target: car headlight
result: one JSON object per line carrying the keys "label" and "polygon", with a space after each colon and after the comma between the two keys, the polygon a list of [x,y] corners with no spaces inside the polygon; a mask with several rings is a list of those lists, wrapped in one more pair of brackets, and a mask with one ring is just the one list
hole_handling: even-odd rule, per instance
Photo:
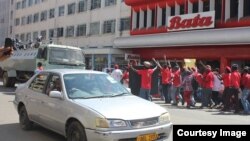
{"label": "car headlight", "polygon": [[170,117],[169,113],[166,113],[164,114],[159,117],[159,123],[166,123],[170,122]]}
{"label": "car headlight", "polygon": [[113,120],[102,118],[96,118],[96,127],[101,128],[113,128],[126,127],[127,125],[125,121],[121,120]]}

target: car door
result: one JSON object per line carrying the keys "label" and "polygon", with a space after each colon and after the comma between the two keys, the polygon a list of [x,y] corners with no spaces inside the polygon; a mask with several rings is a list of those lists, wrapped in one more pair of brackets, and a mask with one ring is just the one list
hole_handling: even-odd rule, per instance
{"label": "car door", "polygon": [[29,117],[31,120],[36,122],[39,123],[41,122],[40,113],[40,106],[42,102],[42,100],[45,95],[44,91],[46,87],[46,82],[48,78],[49,74],[47,73],[42,73],[34,77],[34,78],[29,85],[27,90],[24,95],[25,95],[26,101],[27,101],[25,106],[26,106],[27,113],[29,114]]}
{"label": "car door", "polygon": [[[48,83],[46,87],[46,97],[44,97],[40,112],[42,117],[45,122],[43,122],[43,124],[51,129],[60,133],[62,133],[64,132],[65,122],[67,114],[67,108],[66,103],[64,99],[64,97],[60,98],[53,98],[49,96],[50,91],[59,91],[62,93],[62,97],[64,91],[62,88],[62,81],[59,75],[57,74],[51,74],[49,78]],[[60,88],[59,88],[54,85],[58,85],[58,81],[60,84]]]}

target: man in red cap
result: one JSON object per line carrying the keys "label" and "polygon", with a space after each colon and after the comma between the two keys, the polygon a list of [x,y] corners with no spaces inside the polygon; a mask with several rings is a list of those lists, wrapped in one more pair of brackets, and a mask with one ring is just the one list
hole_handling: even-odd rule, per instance
{"label": "man in red cap", "polygon": [[147,61],[146,62],[145,60],[144,65],[145,68],[141,70],[136,70],[131,64],[131,69],[137,73],[137,74],[141,75],[141,86],[139,94],[140,97],[145,99],[147,100],[151,100],[150,94],[151,88],[151,81],[153,72],[157,69],[157,65],[154,69],[150,69],[151,65],[151,63]]}
{"label": "man in red cap", "polygon": [[231,83],[231,69],[228,65],[225,70],[225,72],[226,73],[222,74],[222,78],[224,86],[223,97],[222,96],[223,102],[224,107],[223,107],[222,111],[226,111],[229,110],[231,103],[230,105],[231,96],[232,96],[230,92],[232,90],[230,90],[232,86]]}
{"label": "man in red cap", "polygon": [[211,72],[211,67],[210,65],[206,65],[205,70],[205,72],[203,74],[203,88],[204,86],[203,91],[202,100],[202,104],[200,108],[207,107],[210,105],[211,107],[211,101],[212,89],[214,85],[214,76],[212,70]]}

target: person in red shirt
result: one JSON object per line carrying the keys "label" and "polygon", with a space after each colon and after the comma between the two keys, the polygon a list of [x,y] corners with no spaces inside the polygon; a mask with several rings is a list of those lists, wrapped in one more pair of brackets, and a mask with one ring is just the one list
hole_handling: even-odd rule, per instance
{"label": "person in red shirt", "polygon": [[222,74],[222,78],[224,86],[224,89],[222,98],[224,107],[223,107],[222,111],[226,111],[229,110],[231,103],[230,105],[231,97],[232,96],[230,92],[231,90],[231,69],[228,65],[225,70],[225,72],[226,73]]}
{"label": "person in red shirt", "polygon": [[241,80],[243,88],[242,94],[241,101],[244,111],[245,114],[250,114],[250,102],[246,99],[249,97],[250,91],[250,80],[249,67],[246,66],[243,71],[242,80]]}
{"label": "person in red shirt", "polygon": [[231,83],[232,87],[231,92],[233,97],[234,97],[232,101],[234,106],[235,111],[233,112],[235,113],[239,113],[240,109],[239,104],[239,96],[238,96],[240,92],[240,86],[241,76],[239,72],[238,71],[238,66],[237,64],[233,64],[231,68],[232,71],[231,76]]}
{"label": "person in red shirt", "polygon": [[163,95],[165,100],[165,103],[170,103],[171,101],[170,92],[169,94],[171,85],[172,82],[171,71],[171,66],[170,62],[167,62],[166,57],[167,56],[164,56],[165,64],[164,63],[163,68],[160,64],[160,63],[153,58],[153,60],[160,69],[162,78],[161,80],[162,86]]}
{"label": "person in red shirt", "polygon": [[141,70],[137,70],[131,66],[131,69],[137,73],[137,74],[141,75],[141,86],[139,94],[139,97],[143,98],[147,100],[151,100],[150,94],[151,88],[151,81],[153,72],[157,69],[157,65],[154,69],[150,69],[151,65],[151,63],[147,61],[146,62],[145,60],[144,65],[145,68]]}
{"label": "person in red shirt", "polygon": [[[182,83],[181,80],[182,80],[181,77],[181,73],[180,68],[177,64],[173,69],[173,88],[171,93],[171,97],[173,101],[172,105],[177,105],[179,101],[183,101],[183,99],[180,93],[180,88]],[[177,100],[178,97],[178,102]]]}
{"label": "person in red shirt", "polygon": [[214,85],[214,76],[212,70],[211,72],[211,67],[210,65],[206,65],[205,72],[203,74],[203,89],[202,100],[202,104],[200,108],[207,107],[210,105],[210,106],[212,105],[211,102],[212,89]]}

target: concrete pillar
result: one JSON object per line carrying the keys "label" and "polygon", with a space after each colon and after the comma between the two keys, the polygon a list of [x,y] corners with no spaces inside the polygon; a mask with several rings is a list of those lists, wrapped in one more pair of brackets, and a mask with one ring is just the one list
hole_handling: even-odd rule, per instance
{"label": "concrete pillar", "polygon": [[199,12],[203,12],[203,2],[204,1],[200,0],[199,0],[198,4],[199,2],[198,6],[198,10]]}
{"label": "concrete pillar", "polygon": [[230,17],[230,0],[225,0],[225,19],[223,20],[227,21]]}
{"label": "concrete pillar", "polygon": [[244,1],[245,0],[239,0],[239,4],[238,7],[239,5],[238,10],[238,20],[241,20],[239,19],[243,17]]}
{"label": "concrete pillar", "polygon": [[94,70],[95,68],[95,55],[93,53],[91,56],[91,64],[92,68],[90,69]]}
{"label": "concrete pillar", "polygon": [[163,26],[162,25],[162,7],[161,9],[158,5],[157,10],[157,27]]}
{"label": "concrete pillar", "polygon": [[140,29],[144,27],[144,13],[145,15],[144,11],[140,10],[140,14],[139,23],[139,27]]}
{"label": "concrete pillar", "polygon": [[180,5],[175,2],[175,15],[180,15]]}
{"label": "concrete pillar", "polygon": [[189,0],[188,2],[188,14],[191,14],[192,12],[193,6],[193,2],[192,4]]}
{"label": "concrete pillar", "polygon": [[108,65],[107,63],[109,69],[110,67],[111,69],[112,58],[112,54],[110,52],[107,57],[108,57]]}
{"label": "concrete pillar", "polygon": [[133,31],[136,27],[137,18],[136,13],[133,9],[132,12],[132,29]]}
{"label": "concrete pillar", "polygon": [[210,0],[210,11],[214,11],[215,9],[215,0]]}
{"label": "concrete pillar", "polygon": [[166,8],[166,24],[168,27],[168,19],[171,14],[171,7],[167,5]]}
{"label": "concrete pillar", "polygon": [[147,9],[147,28],[151,27],[152,25],[151,24],[152,14],[152,10],[151,9]]}

